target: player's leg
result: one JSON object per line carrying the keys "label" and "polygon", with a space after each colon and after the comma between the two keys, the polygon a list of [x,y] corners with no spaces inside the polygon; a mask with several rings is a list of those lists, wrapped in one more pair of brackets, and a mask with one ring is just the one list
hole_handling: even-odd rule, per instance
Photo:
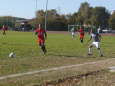
{"label": "player's leg", "polygon": [[41,40],[41,48],[44,53],[45,55],[47,51],[47,49],[46,51],[45,40]]}
{"label": "player's leg", "polygon": [[42,47],[42,51],[44,52],[45,55],[47,51],[45,45],[43,43]]}
{"label": "player's leg", "polygon": [[38,42],[40,47],[42,51],[43,53],[44,51],[43,50],[43,46],[42,42],[40,38],[38,38]]}
{"label": "player's leg", "polygon": [[83,36],[80,36],[80,42],[83,43]]}
{"label": "player's leg", "polygon": [[45,45],[41,43],[39,43],[39,45],[41,49],[44,54],[47,52]]}
{"label": "player's leg", "polygon": [[73,39],[75,35],[73,31],[72,33],[72,37]]}
{"label": "player's leg", "polygon": [[6,33],[4,29],[3,31],[3,35],[6,35]]}
{"label": "player's leg", "polygon": [[82,44],[84,41],[84,35],[82,35]]}
{"label": "player's leg", "polygon": [[42,51],[42,46],[41,41],[39,41],[39,45]]}
{"label": "player's leg", "polygon": [[81,43],[83,43],[83,36],[81,39]]}
{"label": "player's leg", "polygon": [[100,48],[97,48],[101,57],[103,56],[102,52]]}
{"label": "player's leg", "polygon": [[100,46],[100,43],[98,42],[95,44],[97,49],[98,49],[100,57],[101,56],[103,56]]}
{"label": "player's leg", "polygon": [[92,50],[93,44],[92,42],[89,46],[88,51],[88,55],[92,55]]}

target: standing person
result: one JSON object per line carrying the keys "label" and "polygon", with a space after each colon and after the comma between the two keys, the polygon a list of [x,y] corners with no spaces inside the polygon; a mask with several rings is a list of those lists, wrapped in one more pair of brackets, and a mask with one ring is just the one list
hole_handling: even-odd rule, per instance
{"label": "standing person", "polygon": [[84,37],[84,28],[82,27],[80,27],[79,31],[78,31],[80,35],[80,42],[83,43]]}
{"label": "standing person", "polygon": [[100,34],[95,32],[96,33],[91,33],[91,37],[90,37],[89,41],[92,40],[94,41],[89,45],[89,48],[88,55],[92,55],[92,47],[95,46],[99,52],[100,56],[103,56],[102,52],[100,48],[101,35]]}
{"label": "standing person", "polygon": [[38,42],[40,47],[44,54],[46,54],[47,51],[45,45],[45,41],[47,37],[46,31],[44,30],[40,24],[39,24],[36,29],[35,32],[35,33],[38,37]]}
{"label": "standing person", "polygon": [[74,26],[71,30],[72,38],[76,37],[75,36],[75,31]]}
{"label": "standing person", "polygon": [[101,31],[100,25],[99,28],[97,30],[98,33],[102,32]]}
{"label": "standing person", "polygon": [[8,29],[4,24],[2,27],[3,33],[1,34],[6,35],[6,30]]}

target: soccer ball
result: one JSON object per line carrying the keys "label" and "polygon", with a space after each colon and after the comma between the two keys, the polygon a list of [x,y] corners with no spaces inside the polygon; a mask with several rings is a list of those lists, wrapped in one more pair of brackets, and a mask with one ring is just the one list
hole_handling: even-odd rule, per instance
{"label": "soccer ball", "polygon": [[14,58],[15,56],[14,52],[11,52],[9,55],[10,58]]}

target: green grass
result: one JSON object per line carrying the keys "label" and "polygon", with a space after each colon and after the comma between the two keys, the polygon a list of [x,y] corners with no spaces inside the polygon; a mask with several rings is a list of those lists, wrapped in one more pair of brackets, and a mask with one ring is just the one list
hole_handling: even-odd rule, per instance
{"label": "green grass", "polygon": [[[1,33],[0,36],[0,76],[17,73],[43,69],[55,67],[69,65],[82,63],[86,62],[93,61],[110,58],[114,57],[115,55],[114,50],[115,52],[115,37],[109,36],[103,36],[102,42],[101,45],[103,46],[101,46],[104,53],[104,57],[99,57],[97,50],[94,47],[94,55],[89,57],[88,55],[87,57],[88,46],[85,45],[85,44],[89,37],[88,35],[85,37],[84,44],[81,44],[79,40],[79,39],[78,35],[75,40],[71,39],[71,35],[70,34],[54,33],[48,33],[48,37],[46,41],[46,45],[48,52],[46,55],[47,56],[43,56],[39,47],[36,41],[37,41],[37,37],[35,36],[33,32],[7,32],[7,35],[5,36],[4,37]],[[10,52],[11,52],[14,51],[16,55],[16,58],[9,58],[8,56]],[[7,86],[6,84],[5,86]]]}
{"label": "green grass", "polygon": [[[31,32],[7,32],[7,35],[6,36],[2,36],[1,34],[0,39],[0,47],[1,45],[0,49],[1,53],[0,51],[0,59],[7,59],[8,55],[11,51],[14,51],[15,52],[17,57],[19,58],[21,58],[19,57],[24,58],[28,57],[29,58],[37,56],[41,56],[39,47],[36,41],[37,41],[37,37]],[[70,36],[70,34],[48,34],[48,38],[46,42],[46,46],[48,50],[47,56],[58,56],[75,57],[79,57],[86,56],[87,52],[87,50],[88,50],[86,45],[82,45],[79,41],[79,40],[78,36],[76,40],[72,40]],[[115,48],[114,43],[115,37],[109,36],[104,36],[101,45],[102,43],[102,48],[105,55],[106,56],[108,56],[108,53],[114,54],[114,50],[110,48]],[[98,56],[97,53],[97,51],[93,51],[96,53],[94,56]],[[87,41],[88,35],[85,39],[85,43]]]}

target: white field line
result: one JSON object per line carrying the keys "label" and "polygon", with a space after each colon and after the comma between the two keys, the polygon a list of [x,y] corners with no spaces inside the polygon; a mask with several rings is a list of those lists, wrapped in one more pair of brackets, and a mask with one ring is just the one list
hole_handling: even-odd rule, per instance
{"label": "white field line", "polygon": [[[9,75],[3,76],[0,77],[0,80],[9,79],[7,78],[12,78],[19,77],[27,75],[32,75],[33,74],[46,72],[59,70],[64,69],[76,67],[79,67],[85,65],[98,64],[96,63],[104,62],[110,60],[110,59],[106,59],[108,60],[104,60],[93,62],[89,62],[81,64],[71,65],[58,67],[46,69],[39,70],[33,71],[22,73],[13,74]],[[111,61],[112,59],[115,60],[115,58],[112,58]]]}

